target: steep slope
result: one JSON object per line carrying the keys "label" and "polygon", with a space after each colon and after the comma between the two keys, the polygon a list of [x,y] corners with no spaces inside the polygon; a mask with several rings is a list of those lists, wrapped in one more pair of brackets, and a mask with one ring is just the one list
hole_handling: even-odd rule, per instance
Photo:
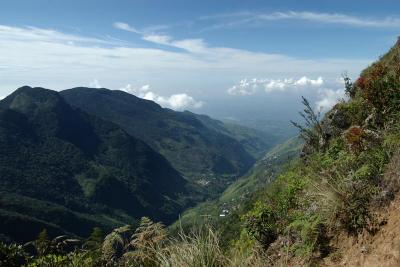
{"label": "steep slope", "polygon": [[251,208],[243,218],[242,222],[247,232],[237,242],[239,249],[245,249],[239,245],[253,243],[265,256],[266,265],[277,266],[321,266],[397,266],[399,262],[398,218],[399,214],[397,207],[400,188],[399,160],[400,144],[400,41],[391,50],[361,73],[355,84],[345,78],[345,90],[350,100],[337,103],[319,122],[307,101],[303,99],[305,117],[310,121],[311,129],[301,129],[302,135],[306,140],[300,159],[293,161],[288,169],[284,172],[255,198]]}
{"label": "steep slope", "polygon": [[[189,112],[176,112],[169,109],[162,108],[154,102],[145,100],[124,92],[104,89],[76,88],[60,92],[62,96],[72,105],[104,119],[116,123],[132,135],[143,140],[167,158],[175,168],[181,172],[190,180],[195,181],[202,185],[206,185],[212,190],[226,188],[226,183],[246,172],[256,160],[246,150],[245,146],[235,139],[232,135],[224,133],[207,126],[195,115]],[[267,149],[269,145],[262,141],[258,141],[262,144],[252,149],[258,151]]]}
{"label": "steep slope", "polygon": [[250,128],[246,127],[230,122],[224,122],[217,120],[213,119],[206,115],[199,115],[186,111],[186,113],[190,113],[202,122],[205,126],[222,134],[229,136],[238,141],[245,149],[249,153],[255,158],[258,159],[264,156],[265,152],[276,144],[277,144],[281,137],[263,131]]}
{"label": "steep slope", "polygon": [[17,240],[28,240],[33,238],[41,228],[46,227],[55,232],[68,232],[83,236],[88,235],[92,227],[97,225],[108,229],[122,223],[133,222],[133,218],[138,218],[145,215],[167,222],[172,221],[183,208],[183,195],[187,194],[185,180],[163,157],[141,141],[130,136],[123,130],[115,125],[71,108],[57,92],[40,88],[22,87],[0,102],[0,188],[1,192],[0,213],[0,227],[2,234]]}

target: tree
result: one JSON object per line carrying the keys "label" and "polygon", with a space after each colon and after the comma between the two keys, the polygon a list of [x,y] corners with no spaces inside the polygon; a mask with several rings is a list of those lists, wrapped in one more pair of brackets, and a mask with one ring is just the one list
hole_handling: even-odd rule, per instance
{"label": "tree", "polygon": [[299,129],[300,133],[300,137],[305,140],[307,145],[309,145],[317,151],[324,147],[325,143],[325,136],[320,120],[320,112],[315,113],[311,106],[309,102],[306,98],[302,96],[302,104],[304,105],[304,109],[302,112],[298,112],[305,122],[304,126],[291,120],[291,122],[294,126]]}
{"label": "tree", "polygon": [[37,240],[35,241],[35,245],[37,252],[40,256],[46,255],[49,249],[50,245],[50,241],[48,236],[47,229],[43,229],[39,234]]}
{"label": "tree", "polygon": [[351,80],[348,76],[347,72],[344,72],[342,75],[343,80],[345,85],[345,92],[349,97],[354,98],[356,93],[356,90],[354,85],[351,81]]}
{"label": "tree", "polygon": [[85,244],[85,247],[91,250],[95,250],[100,248],[102,244],[104,238],[104,234],[101,228],[97,227],[94,227],[91,234],[90,235]]}

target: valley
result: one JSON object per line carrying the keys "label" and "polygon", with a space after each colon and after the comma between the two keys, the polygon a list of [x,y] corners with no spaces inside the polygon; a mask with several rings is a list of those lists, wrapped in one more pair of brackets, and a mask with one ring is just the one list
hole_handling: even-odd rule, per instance
{"label": "valley", "polygon": [[400,267],[400,257],[400,1],[326,1],[321,5],[309,0],[252,1],[106,0],[31,1],[21,0],[1,0],[0,12],[0,267],[334,267]]}

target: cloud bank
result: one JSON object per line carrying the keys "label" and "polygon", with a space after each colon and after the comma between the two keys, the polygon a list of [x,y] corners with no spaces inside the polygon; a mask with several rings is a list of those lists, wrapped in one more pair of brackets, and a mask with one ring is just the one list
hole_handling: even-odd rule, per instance
{"label": "cloud bank", "polygon": [[306,93],[311,93],[317,96],[318,100],[314,103],[317,110],[323,111],[327,111],[339,101],[345,97],[345,91],[342,79],[326,80],[321,77],[314,79],[305,76],[299,78],[271,79],[259,79],[255,78],[251,79],[243,79],[231,87],[227,90],[228,94],[239,96],[253,95],[257,93],[261,90],[267,93],[275,92],[276,91],[281,92],[286,91],[295,92],[299,94]]}
{"label": "cloud bank", "polygon": [[174,110],[181,111],[190,108],[196,109],[202,107],[204,103],[202,101],[198,101],[193,98],[185,93],[175,94],[168,96],[161,96],[156,93],[152,92],[150,85],[146,85],[137,88],[132,86],[130,83],[126,86],[119,89],[128,93],[132,94],[144,99],[153,101],[159,104],[164,107],[170,108]]}
{"label": "cloud bank", "polygon": [[254,94],[261,88],[265,90],[265,92],[280,91],[284,91],[290,89],[296,89],[304,87],[320,87],[324,85],[324,81],[322,77],[318,77],[318,78],[314,80],[304,76],[298,79],[291,78],[279,79],[259,79],[255,78],[250,80],[246,79],[239,80],[239,83],[233,86],[228,89],[228,93],[232,95],[250,95]]}

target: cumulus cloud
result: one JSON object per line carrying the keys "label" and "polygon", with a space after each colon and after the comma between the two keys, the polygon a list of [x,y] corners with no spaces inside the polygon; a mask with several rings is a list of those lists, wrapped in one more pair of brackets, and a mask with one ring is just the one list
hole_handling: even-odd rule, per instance
{"label": "cumulus cloud", "polygon": [[333,107],[337,102],[345,97],[344,83],[342,78],[327,81],[321,77],[314,79],[304,76],[297,79],[293,78],[277,79],[241,79],[238,83],[227,90],[229,94],[241,96],[248,95],[252,95],[262,90],[266,93],[270,93],[274,91],[295,91],[300,94],[307,93],[311,93],[315,95],[317,99],[315,106],[318,111],[326,111]]}
{"label": "cumulus cloud", "polygon": [[175,94],[168,96],[162,96],[158,94],[151,91],[150,85],[146,85],[136,88],[130,84],[120,89],[121,90],[137,96],[144,99],[153,101],[161,105],[161,106],[181,111],[187,109],[192,108],[196,109],[202,107],[204,103],[202,101],[198,101],[193,98],[185,93]]}
{"label": "cumulus cloud", "polygon": [[228,89],[228,93],[232,95],[250,95],[255,94],[258,90],[262,88],[267,92],[278,91],[284,91],[290,89],[292,90],[307,87],[314,87],[318,88],[324,85],[324,81],[322,77],[318,77],[317,79],[312,79],[304,76],[298,79],[291,78],[279,79],[257,79],[255,78],[250,80],[246,79],[240,80],[238,84],[235,85]]}
{"label": "cumulus cloud", "polygon": [[192,97],[186,94],[187,93],[178,94],[174,94],[168,97],[161,96],[156,94],[152,92],[147,92],[144,96],[143,98],[145,99],[154,101],[158,103],[162,106],[171,108],[175,110],[183,110],[189,108],[199,108],[203,106],[203,102],[199,101],[197,101]]}
{"label": "cumulus cloud", "polygon": [[340,100],[345,98],[345,90],[343,89],[335,89],[337,90],[331,89],[326,89],[319,92],[319,97],[320,99],[315,103],[316,107],[317,110],[322,111],[327,111],[332,108],[335,104],[339,102]]}

